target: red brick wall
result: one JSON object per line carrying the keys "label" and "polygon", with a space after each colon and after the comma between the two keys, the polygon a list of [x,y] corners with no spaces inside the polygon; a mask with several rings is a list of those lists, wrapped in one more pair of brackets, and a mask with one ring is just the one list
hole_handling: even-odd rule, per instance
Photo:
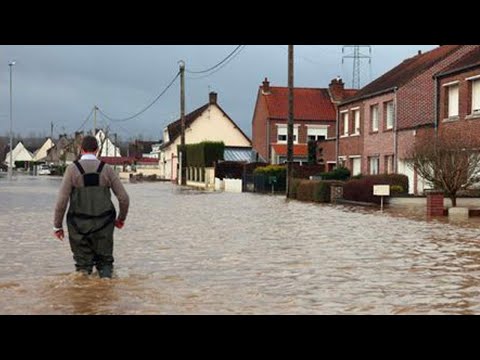
{"label": "red brick wall", "polygon": [[398,160],[403,160],[407,158],[407,154],[413,147],[417,138],[423,137],[427,137],[434,138],[434,129],[432,125],[428,127],[424,127],[416,129],[411,129],[399,131],[397,140],[398,142]]}
{"label": "red brick wall", "polygon": [[[464,80],[467,78],[480,75],[480,66],[475,69],[456,74],[440,79],[439,84],[440,93],[439,110],[439,131],[446,131],[450,130],[459,131],[472,136],[479,140],[480,144],[480,116],[476,117],[471,115],[471,81]],[[459,116],[458,120],[452,121],[447,120],[445,114],[447,114],[448,100],[447,91],[448,87],[441,86],[454,81],[459,81]]]}
{"label": "red brick wall", "polygon": [[411,128],[420,125],[434,123],[435,107],[435,83],[433,79],[434,74],[439,72],[467,53],[480,45],[464,45],[455,52],[437,63],[432,67],[424,71],[418,76],[400,88],[397,93],[398,105],[398,129]]}
{"label": "red brick wall", "polygon": [[[369,174],[369,166],[368,157],[379,156],[379,173],[381,174],[386,172],[385,156],[394,154],[394,133],[392,129],[388,130],[386,128],[386,104],[394,100],[394,93],[392,92],[380,96],[365,100],[363,110],[364,126],[364,145],[362,161],[362,174]],[[376,105],[378,108],[378,132],[373,132],[372,130],[371,107]]]}
{"label": "red brick wall", "polygon": [[268,160],[268,145],[266,140],[267,134],[266,126],[268,115],[268,111],[266,103],[260,89],[257,95],[257,101],[255,106],[254,113],[252,121],[252,145],[255,150],[266,160]]}
{"label": "red brick wall", "polygon": [[[328,140],[321,142],[318,143],[318,148],[322,148],[323,156],[322,156],[325,163],[330,162],[336,162],[335,154],[336,152],[336,142],[333,138],[332,140]],[[317,153],[317,158],[319,158],[320,153]]]}
{"label": "red brick wall", "polygon": [[[339,157],[347,156],[347,160],[344,165],[351,170],[351,161],[349,161],[348,156],[362,156],[362,168],[364,162],[363,158],[365,130],[365,121],[364,106],[362,101],[356,102],[343,106],[339,106],[340,117],[339,124]],[[341,112],[348,110],[349,118],[349,134],[354,133],[354,118],[352,109],[354,109],[359,107],[360,115],[360,136],[354,136],[342,137],[344,130],[343,118]]]}
{"label": "red brick wall", "polygon": [[435,192],[427,194],[427,216],[443,216],[444,214],[444,197],[443,193],[433,193]]}

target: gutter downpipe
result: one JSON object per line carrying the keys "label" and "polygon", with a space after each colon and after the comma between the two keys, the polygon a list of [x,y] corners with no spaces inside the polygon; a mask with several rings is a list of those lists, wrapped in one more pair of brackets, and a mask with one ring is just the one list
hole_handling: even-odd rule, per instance
{"label": "gutter downpipe", "polygon": [[435,95],[434,104],[435,109],[434,112],[434,126],[435,132],[434,131],[435,138],[435,142],[436,140],[438,135],[439,115],[439,97],[438,84],[439,86],[438,77],[434,76],[435,89],[434,90],[434,97]]}
{"label": "gutter downpipe", "polygon": [[339,150],[339,124],[340,118],[339,113],[340,115],[339,108],[339,104],[337,104],[336,109],[336,119],[337,117],[336,126],[336,137],[335,156],[335,163],[336,168],[338,168]]}
{"label": "gutter downpipe", "polygon": [[398,174],[398,108],[397,93],[398,87],[394,87],[394,117],[395,115],[394,122],[394,173]]}
{"label": "gutter downpipe", "polygon": [[271,151],[270,132],[270,119],[271,118],[267,117],[266,126],[266,139],[267,151],[268,163],[271,164],[272,164],[271,157]]}

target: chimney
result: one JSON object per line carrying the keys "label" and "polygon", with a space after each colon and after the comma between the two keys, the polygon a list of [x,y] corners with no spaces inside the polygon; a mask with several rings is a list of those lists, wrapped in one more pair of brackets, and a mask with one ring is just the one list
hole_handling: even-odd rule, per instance
{"label": "chimney", "polygon": [[271,93],[270,88],[270,84],[267,77],[266,77],[264,81],[263,82],[262,90],[263,94],[265,94],[266,95]]}
{"label": "chimney", "polygon": [[209,104],[217,104],[217,93],[215,92],[210,92],[209,95]]}
{"label": "chimney", "polygon": [[329,88],[331,96],[333,97],[335,101],[340,100],[342,99],[345,85],[341,78],[339,76],[335,79],[333,79],[329,85]]}

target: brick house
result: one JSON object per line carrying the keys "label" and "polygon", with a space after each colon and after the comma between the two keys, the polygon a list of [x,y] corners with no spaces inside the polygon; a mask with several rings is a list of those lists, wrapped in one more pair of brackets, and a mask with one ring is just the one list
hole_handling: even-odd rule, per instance
{"label": "brick house", "polygon": [[445,130],[454,129],[471,135],[478,140],[480,147],[480,49],[479,47],[434,76],[437,87],[437,94],[439,94],[439,98],[436,115],[436,123],[438,131]]}
{"label": "brick house", "polygon": [[[355,94],[355,90],[345,89],[341,79],[334,79],[328,88],[294,88],[294,161],[300,163],[308,161],[308,140],[320,140],[335,139],[336,129],[336,104],[347,97]],[[266,77],[263,85],[259,88],[252,121],[252,143],[255,150],[270,163],[278,164],[286,162],[287,142],[288,100],[288,87],[270,87],[270,83]]]}
{"label": "brick house", "polygon": [[335,144],[335,156],[332,158],[333,144],[320,144],[328,161],[336,160],[338,164],[342,164],[349,168],[354,175],[360,174],[399,173],[407,175],[410,181],[409,192],[417,194],[423,191],[424,183],[418,179],[416,173],[407,166],[406,157],[418,134],[426,132],[428,137],[434,135],[436,99],[435,83],[433,76],[454,63],[467,54],[478,48],[480,45],[443,45],[425,53],[420,52],[415,56],[406,60],[360,90],[356,95],[341,102],[338,113],[338,140]]}

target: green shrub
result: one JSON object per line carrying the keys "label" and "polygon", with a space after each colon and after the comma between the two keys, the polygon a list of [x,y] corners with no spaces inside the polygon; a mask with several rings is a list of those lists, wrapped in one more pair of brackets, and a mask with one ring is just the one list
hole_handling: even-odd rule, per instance
{"label": "green shrub", "polygon": [[394,185],[390,186],[390,191],[391,195],[402,194],[406,193],[405,192],[404,188],[402,186],[398,185]]}
{"label": "green shrub", "polygon": [[323,203],[330,203],[331,185],[336,182],[326,181],[321,181],[299,180],[296,191],[296,199],[300,201],[316,202]]}
{"label": "green shrub", "polygon": [[[186,167],[212,167],[214,162],[224,159],[224,150],[225,146],[223,142],[216,142],[206,141],[201,143],[191,144],[185,145],[186,159]],[[181,145],[178,145],[178,151],[181,152]]]}
{"label": "green shrub", "polygon": [[344,181],[349,179],[351,174],[350,170],[348,168],[342,167],[338,167],[331,172],[325,173],[321,173],[320,176],[321,176],[323,180],[335,180]]}

